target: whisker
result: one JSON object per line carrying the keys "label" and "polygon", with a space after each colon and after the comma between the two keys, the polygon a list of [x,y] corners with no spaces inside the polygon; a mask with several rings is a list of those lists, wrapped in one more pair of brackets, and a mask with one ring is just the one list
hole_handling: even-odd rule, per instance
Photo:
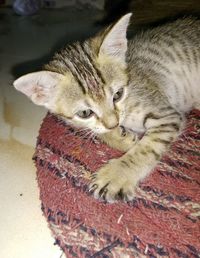
{"label": "whisker", "polygon": [[68,135],[75,135],[75,137],[78,133],[80,136],[86,132],[91,131],[91,130],[87,128],[83,128],[78,130],[76,129],[73,131],[68,131],[67,130],[66,135],[70,136]]}
{"label": "whisker", "polygon": [[[86,127],[84,128],[76,128],[74,129],[72,128],[73,131],[70,131],[70,129],[66,132],[66,136],[78,136],[80,140],[84,140],[83,145],[86,145],[89,149],[91,146],[92,142],[94,142],[96,135],[92,130]],[[77,148],[80,144],[80,142],[76,142],[72,141],[71,143],[68,143],[68,147],[73,148]]]}
{"label": "whisker", "polygon": [[90,148],[92,144],[93,143],[96,136],[96,135],[93,131],[89,138],[89,143],[88,148]]}
{"label": "whisker", "polygon": [[93,131],[88,131],[90,132],[87,132],[82,135],[80,135],[84,138],[90,136],[91,136],[92,132]]}

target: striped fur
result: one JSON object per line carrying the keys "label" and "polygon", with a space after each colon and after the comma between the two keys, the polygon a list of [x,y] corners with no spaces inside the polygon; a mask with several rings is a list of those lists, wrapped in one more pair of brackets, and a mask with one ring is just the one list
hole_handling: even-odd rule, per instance
{"label": "striped fur", "polygon": [[[76,126],[89,128],[111,146],[127,153],[118,159],[110,161],[92,177],[91,190],[96,198],[103,198],[109,201],[119,199],[119,195],[127,200],[132,199],[134,195],[135,186],[154,168],[159,161],[161,156],[166,152],[170,145],[178,136],[184,125],[184,114],[193,108],[200,108],[200,21],[193,18],[186,18],[140,33],[128,42],[126,38],[126,31],[131,15],[127,14],[118,21],[114,26],[110,27],[103,33],[82,43],[78,42],[70,45],[55,55],[52,61],[45,67],[47,80],[38,77],[34,85],[32,76],[29,84],[33,84],[32,94],[26,94],[33,100],[40,99],[34,103],[41,104],[44,98],[45,105],[53,112],[62,116],[65,120],[69,121]],[[49,80],[53,73],[58,77],[56,87],[53,82],[50,88],[47,92],[45,82]],[[79,112],[92,110],[92,115],[86,119],[78,116]],[[20,90],[20,84],[24,84],[23,80],[28,81],[28,74],[25,79],[19,79],[15,84],[16,88]],[[118,101],[114,102],[114,95],[123,89],[123,93]],[[119,126],[126,129],[126,134]],[[141,139],[137,141],[137,134]],[[41,93],[43,85],[45,90]]]}
{"label": "striped fur", "polygon": [[60,72],[64,73],[70,71],[74,78],[75,78],[84,94],[88,93],[88,94],[97,96],[101,99],[104,95],[104,87],[105,81],[101,73],[100,69],[98,65],[95,61],[96,56],[94,54],[91,50],[87,42],[81,43],[77,42],[68,46],[59,53],[56,54],[54,60],[48,65],[46,67],[51,70]]}

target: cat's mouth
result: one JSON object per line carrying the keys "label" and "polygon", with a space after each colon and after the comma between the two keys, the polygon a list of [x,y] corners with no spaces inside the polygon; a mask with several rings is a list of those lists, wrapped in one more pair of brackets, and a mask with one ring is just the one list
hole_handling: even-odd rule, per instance
{"label": "cat's mouth", "polygon": [[137,135],[138,139],[141,140],[144,136],[146,132],[140,132],[134,131],[132,130],[133,133]]}
{"label": "cat's mouth", "polygon": [[141,140],[144,136],[146,133],[146,131],[136,131],[132,130],[133,133],[137,135],[138,139]]}
{"label": "cat's mouth", "polygon": [[133,133],[137,134],[139,140],[141,140],[144,136],[146,132],[141,132],[143,133],[139,132],[135,132]]}

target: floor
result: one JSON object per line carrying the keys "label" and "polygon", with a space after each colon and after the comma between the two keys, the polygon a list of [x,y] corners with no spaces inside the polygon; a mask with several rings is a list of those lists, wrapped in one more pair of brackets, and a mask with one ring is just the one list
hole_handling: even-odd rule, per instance
{"label": "floor", "polygon": [[66,43],[79,39],[83,39],[95,33],[99,28],[94,25],[94,22],[100,14],[96,11],[89,9],[79,10],[71,8],[63,9],[43,10],[37,15],[30,17],[17,16],[13,12],[11,8],[1,8],[0,11],[0,211],[0,240],[1,244],[0,257],[9,258],[58,258],[62,257],[62,251],[56,246],[40,209],[39,192],[37,185],[35,168],[31,158],[34,152],[34,148],[40,125],[43,118],[47,112],[43,108],[33,105],[26,97],[19,93],[13,88],[12,83],[14,79],[25,73],[41,69],[42,64],[46,62],[54,51]]}

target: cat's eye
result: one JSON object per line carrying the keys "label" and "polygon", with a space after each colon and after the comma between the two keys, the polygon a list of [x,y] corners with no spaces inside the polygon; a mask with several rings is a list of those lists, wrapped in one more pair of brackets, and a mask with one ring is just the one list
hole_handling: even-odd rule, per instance
{"label": "cat's eye", "polygon": [[122,89],[124,88],[120,88],[114,95],[113,98],[113,102],[117,102],[118,101],[122,98],[124,90]]}
{"label": "cat's eye", "polygon": [[86,119],[91,117],[94,113],[92,110],[88,109],[87,110],[79,111],[75,114],[78,116],[78,117]]}

